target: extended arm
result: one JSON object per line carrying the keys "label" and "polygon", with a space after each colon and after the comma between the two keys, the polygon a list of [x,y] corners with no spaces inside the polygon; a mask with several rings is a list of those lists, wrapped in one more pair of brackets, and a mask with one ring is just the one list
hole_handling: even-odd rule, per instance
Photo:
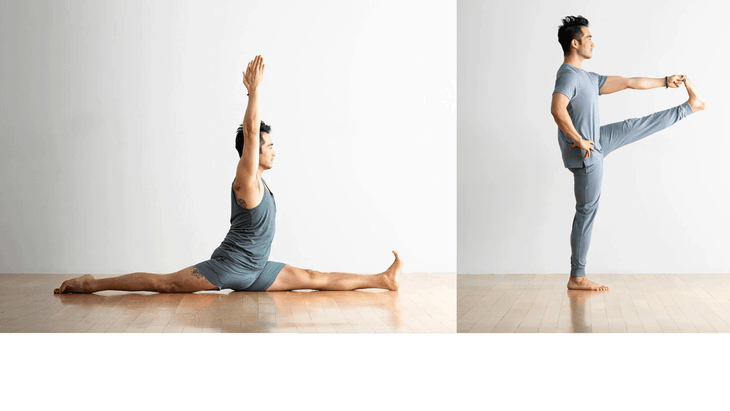
{"label": "extended arm", "polygon": [[667,86],[671,88],[679,88],[686,76],[684,75],[673,75],[666,78],[645,78],[641,77],[629,78],[625,78],[618,76],[609,76],[600,91],[601,95],[609,94],[627,89],[643,90]]}
{"label": "extended arm", "polygon": [[242,154],[237,167],[234,189],[239,204],[246,208],[253,208],[261,201],[262,193],[258,177],[259,163],[260,110],[259,105],[259,86],[263,78],[264,65],[262,56],[256,56],[254,60],[249,63],[243,77],[243,82],[248,91],[249,99],[242,125],[244,140]]}
{"label": "extended arm", "polygon": [[589,140],[584,140],[575,128],[573,123],[567,110],[567,106],[570,101],[568,97],[561,93],[555,92],[552,97],[551,108],[551,113],[560,130],[575,142],[570,147],[579,147],[584,150],[586,150],[586,154],[584,158],[590,157],[590,151],[595,151],[593,147],[594,142]]}

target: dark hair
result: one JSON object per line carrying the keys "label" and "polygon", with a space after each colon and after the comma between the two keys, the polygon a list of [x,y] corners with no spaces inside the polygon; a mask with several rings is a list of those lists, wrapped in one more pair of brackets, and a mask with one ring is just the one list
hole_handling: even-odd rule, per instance
{"label": "dark hair", "polygon": [[564,55],[569,55],[571,43],[574,39],[580,42],[583,34],[581,26],[589,27],[589,23],[587,19],[579,15],[580,16],[567,16],[562,20],[562,24],[558,30],[558,40],[563,50]]}
{"label": "dark hair", "polygon": [[[236,142],[235,141],[236,148],[239,154],[239,158],[242,157],[242,153],[244,141],[244,136],[242,127],[242,123],[237,129]],[[259,153],[262,153],[262,148],[265,143],[261,133],[270,133],[271,127],[262,121],[260,125],[259,140],[259,146],[260,144]]]}

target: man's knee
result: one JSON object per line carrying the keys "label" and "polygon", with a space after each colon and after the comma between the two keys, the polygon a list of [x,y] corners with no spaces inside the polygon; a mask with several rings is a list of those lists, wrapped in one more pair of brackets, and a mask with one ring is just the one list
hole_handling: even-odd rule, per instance
{"label": "man's knee", "polygon": [[160,293],[173,293],[177,292],[181,289],[181,285],[174,279],[172,275],[167,276],[162,276],[156,279],[155,284],[155,290]]}
{"label": "man's knee", "polygon": [[309,269],[305,269],[304,272],[304,283],[316,286],[321,284],[323,280],[323,274],[320,272],[313,270]]}
{"label": "man's knee", "polygon": [[599,203],[599,199],[593,199],[593,200],[583,203],[576,203],[576,211],[583,214],[590,214],[596,212]]}

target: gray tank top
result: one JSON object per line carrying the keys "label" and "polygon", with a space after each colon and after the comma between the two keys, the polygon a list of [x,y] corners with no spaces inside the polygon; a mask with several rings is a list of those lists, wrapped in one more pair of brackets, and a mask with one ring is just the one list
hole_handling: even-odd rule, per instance
{"label": "gray tank top", "polygon": [[237,202],[232,182],[231,195],[231,226],[229,231],[222,243],[214,252],[210,258],[223,258],[232,262],[246,270],[257,272],[263,269],[268,260],[275,231],[276,204],[273,195],[263,180],[264,186],[264,194],[260,203],[252,209],[243,208]]}

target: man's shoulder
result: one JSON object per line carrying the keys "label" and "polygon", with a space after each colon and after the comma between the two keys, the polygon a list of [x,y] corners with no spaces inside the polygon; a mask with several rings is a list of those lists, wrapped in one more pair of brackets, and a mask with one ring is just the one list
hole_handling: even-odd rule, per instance
{"label": "man's shoulder", "polygon": [[579,76],[572,66],[563,63],[558,70],[556,76],[554,92],[559,92],[566,95],[570,100],[574,97],[576,88],[577,88],[581,81]]}
{"label": "man's shoulder", "polygon": [[573,81],[572,79],[576,79],[579,78],[579,71],[574,67],[567,64],[562,64],[558,69],[556,74],[556,78],[564,81],[570,79]]}
{"label": "man's shoulder", "polygon": [[580,70],[570,64],[564,63],[559,66],[557,73],[558,72],[559,73],[563,72],[570,73],[576,73],[580,71]]}

